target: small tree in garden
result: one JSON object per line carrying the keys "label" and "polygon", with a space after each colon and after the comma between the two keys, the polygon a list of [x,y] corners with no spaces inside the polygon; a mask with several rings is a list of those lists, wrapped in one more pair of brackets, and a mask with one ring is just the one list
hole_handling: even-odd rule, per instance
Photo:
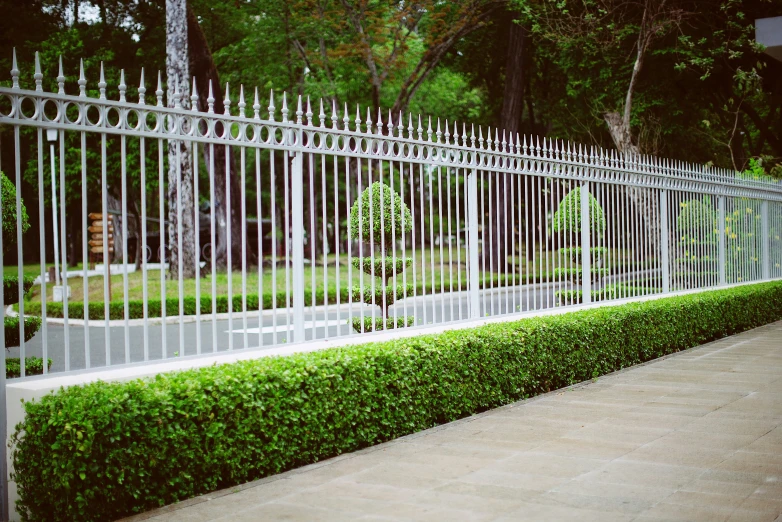
{"label": "small tree in garden", "polygon": [[[2,225],[3,253],[12,252],[16,247],[17,234],[16,187],[0,170],[0,195],[2,207]],[[15,304],[20,301],[33,285],[33,279],[25,275],[23,281],[23,288],[20,296],[17,276],[13,275],[3,276],[3,306]],[[4,322],[6,348],[20,345],[19,334],[19,318],[6,316]],[[28,315],[25,319],[25,341],[29,341],[40,328],[41,324],[40,318]],[[22,201],[20,218],[23,233],[29,229],[28,215]]]}
{"label": "small tree in garden", "polygon": [[[685,285],[701,286],[719,275],[719,226],[717,220],[717,209],[709,196],[705,196],[701,199],[695,199],[684,201],[679,204],[679,213],[676,219],[676,229],[678,246],[676,264],[678,279]],[[731,227],[727,226],[727,232],[731,233]]]}
{"label": "small tree in garden", "polygon": [[[374,320],[370,317],[353,319],[352,326],[358,332],[365,332],[409,326],[414,320],[410,316],[406,323],[402,317],[396,321],[388,317],[388,309],[396,300],[412,294],[413,284],[391,283],[395,275],[399,275],[412,264],[412,258],[396,258],[391,256],[394,241],[399,241],[405,233],[412,231],[412,215],[401,197],[391,187],[379,182],[375,182],[365,189],[351,208],[349,228],[351,239],[374,244],[374,256],[352,258],[352,265],[370,276],[370,282],[365,282],[363,290],[360,286],[354,286],[352,290],[353,300],[379,306],[381,310],[381,317]],[[371,254],[365,247],[363,254]],[[375,280],[380,278],[380,284]]]}
{"label": "small tree in garden", "polygon": [[[580,187],[576,187],[565,196],[552,217],[552,230],[557,233],[574,234],[579,240],[582,229],[581,202]],[[558,278],[563,276],[573,284],[577,286],[582,285],[582,271],[580,267],[582,252],[582,247],[560,248],[560,252],[569,262],[570,267],[560,267],[554,270],[554,277]],[[593,195],[589,193],[589,225],[590,235],[594,238],[601,238],[606,228],[604,211]],[[592,281],[597,282],[599,277],[608,273],[608,268],[603,266],[606,248],[594,246],[590,248]],[[582,301],[582,290],[564,291],[556,292],[561,304],[573,304]]]}

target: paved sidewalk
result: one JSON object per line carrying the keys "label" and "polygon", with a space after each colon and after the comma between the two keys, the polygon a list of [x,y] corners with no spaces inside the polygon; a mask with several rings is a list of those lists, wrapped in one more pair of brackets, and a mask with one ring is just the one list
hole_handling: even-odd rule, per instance
{"label": "paved sidewalk", "polygon": [[775,521],[782,512],[782,322],[777,323],[574,387],[524,401],[331,460],[137,516],[133,520],[234,522],[268,520],[325,521],[366,520],[544,520],[607,521],[622,520]]}

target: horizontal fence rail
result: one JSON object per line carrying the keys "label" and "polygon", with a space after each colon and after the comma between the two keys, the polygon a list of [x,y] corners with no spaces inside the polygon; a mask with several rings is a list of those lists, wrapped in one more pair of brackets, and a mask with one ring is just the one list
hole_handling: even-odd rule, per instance
{"label": "horizontal fence rail", "polygon": [[[15,55],[10,87],[0,87],[0,123],[13,137],[13,159],[1,158],[0,166],[16,188],[15,200],[0,203],[16,211],[14,224],[3,223],[5,268],[15,263],[15,286],[4,285],[5,341],[12,357],[52,359],[41,371],[48,373],[356,335],[393,328],[411,328],[782,277],[782,186],[777,180],[752,178],[727,170],[537,138],[403,114],[365,113],[297,97],[291,109],[285,92],[262,109],[257,89],[249,105],[241,87],[235,110],[226,84],[223,115],[215,113],[211,85],[207,107],[200,107],[194,83],[188,109],[177,85],[165,100],[160,75],[153,95],[147,92],[142,73],[136,101],[128,101],[123,71],[116,100],[107,99],[107,83],[101,68],[97,99],[88,92],[84,68],[80,70],[77,95],[66,94],[61,64],[56,93],[45,91],[37,55],[33,89],[22,88]],[[23,183],[33,188],[33,198],[21,196]],[[112,248],[115,262],[103,262],[103,254]],[[36,224],[36,232],[26,232],[27,220]],[[38,277],[29,290],[24,278]]]}

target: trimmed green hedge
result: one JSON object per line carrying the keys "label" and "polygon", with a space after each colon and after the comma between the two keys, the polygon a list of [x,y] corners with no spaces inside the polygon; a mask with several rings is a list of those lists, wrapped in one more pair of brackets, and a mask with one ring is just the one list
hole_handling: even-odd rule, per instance
{"label": "trimmed green hedge", "polygon": [[[19,317],[7,316],[4,319],[4,335],[6,348],[20,346],[19,325]],[[41,327],[42,318],[35,316],[24,316],[24,338],[25,342],[30,341]]]}
{"label": "trimmed green hedge", "polygon": [[[501,284],[527,284],[527,279],[518,274],[514,275],[494,274],[493,277],[487,277],[479,282],[481,288],[496,287]],[[143,319],[143,300],[128,300],[129,319]],[[69,301],[68,305],[69,319],[84,319],[84,303],[80,301]],[[89,319],[94,320],[104,320],[104,301],[89,302]],[[439,293],[441,286],[438,278],[434,284],[429,281],[414,288],[416,295]],[[111,301],[109,308],[109,318],[113,320],[124,319],[124,301]],[[63,303],[47,301],[47,317],[60,318],[64,316]],[[148,317],[162,317],[162,299],[149,299],[148,304]],[[207,294],[208,288],[202,288],[201,307],[201,314],[212,314],[212,296]],[[177,295],[166,298],[166,308],[168,315],[179,314],[179,300]],[[193,297],[184,297],[184,315],[195,315],[197,300]],[[222,295],[215,298],[217,313],[228,313],[228,296]],[[259,296],[255,294],[246,294],[248,311],[259,310]],[[25,313],[40,315],[40,302],[25,302]],[[263,301],[263,310],[273,309],[273,293],[264,293],[261,297]],[[346,286],[341,286],[339,302],[344,304],[349,302],[351,289]],[[233,297],[233,312],[242,311],[242,294],[238,291]],[[286,293],[281,291],[276,294],[277,308],[286,307]],[[458,282],[455,277],[453,281],[444,281],[443,286],[448,292],[452,286],[454,291],[460,290]],[[315,306],[324,304],[324,289],[317,289],[315,295]],[[337,292],[331,288],[326,299],[329,304],[337,304]],[[534,284],[550,280],[537,274],[530,276],[530,283]],[[305,290],[305,306],[312,305],[312,294],[310,290]],[[469,283],[467,276],[462,278],[461,290],[467,290]],[[397,275],[397,283],[402,284],[403,276]],[[364,287],[371,287],[371,280],[367,279]],[[407,296],[412,296],[413,292],[409,289]]]}
{"label": "trimmed green hedge", "polygon": [[494,407],[562,387],[777,320],[782,319],[782,282],[776,282],[491,325],[477,328],[280,357],[270,357],[156,376],[152,379],[120,383],[98,382],[80,387],[70,387],[25,404],[26,416],[12,436],[13,477],[19,489],[18,509],[25,521],[109,520],[245,482],[402,436]]}
{"label": "trimmed green hedge", "polygon": [[[43,373],[43,359],[39,357],[29,357],[25,359],[26,368],[25,369],[27,376],[34,375],[38,375]],[[6,378],[15,378],[20,377],[20,358],[6,358]],[[52,359],[48,359],[48,368],[51,368]]]}

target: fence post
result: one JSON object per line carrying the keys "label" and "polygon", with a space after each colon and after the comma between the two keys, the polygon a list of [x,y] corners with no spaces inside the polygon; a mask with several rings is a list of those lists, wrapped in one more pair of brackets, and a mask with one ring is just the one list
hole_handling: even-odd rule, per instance
{"label": "fence post", "polygon": [[467,200],[468,198],[468,237],[469,259],[469,283],[468,287],[470,314],[470,318],[475,319],[480,318],[479,267],[479,257],[478,244],[479,240],[478,219],[478,174],[477,169],[473,169],[468,175]]}
{"label": "fence post", "polygon": [[[4,329],[5,307],[4,284],[0,284],[0,443],[2,443],[2,448],[0,448],[0,520],[5,521],[9,520],[9,511],[7,453],[7,407],[6,386],[5,327]],[[0,266],[3,266],[3,256],[2,233],[0,233]],[[0,216],[2,216],[2,202],[0,202]],[[25,364],[21,359],[21,365]]]}
{"label": "fence post", "polygon": [[761,223],[762,231],[761,235],[762,241],[762,278],[766,280],[770,279],[770,233],[769,214],[768,201],[763,201],[761,205]]}
{"label": "fence post", "polygon": [[660,230],[661,236],[660,240],[661,250],[662,280],[662,287],[663,293],[670,293],[670,269],[669,246],[668,202],[668,190],[660,190]]}
{"label": "fence post", "polygon": [[726,241],[725,234],[726,204],[724,195],[718,198],[718,220],[719,242],[719,285],[727,285],[726,262]]}
{"label": "fence post", "polygon": [[591,219],[589,205],[589,182],[584,182],[581,186],[580,194],[581,214],[581,236],[582,258],[582,303],[587,304],[591,303],[591,247],[590,243],[591,239]]}
{"label": "fence post", "polygon": [[[304,315],[304,214],[303,201],[304,197],[303,180],[303,154],[300,150],[294,153],[292,168],[291,209],[292,247],[290,254],[292,258],[293,300],[293,343],[305,342]],[[290,136],[294,137],[294,132],[298,132],[297,145],[301,146],[302,130],[290,131]],[[291,139],[289,145],[295,141]]]}

